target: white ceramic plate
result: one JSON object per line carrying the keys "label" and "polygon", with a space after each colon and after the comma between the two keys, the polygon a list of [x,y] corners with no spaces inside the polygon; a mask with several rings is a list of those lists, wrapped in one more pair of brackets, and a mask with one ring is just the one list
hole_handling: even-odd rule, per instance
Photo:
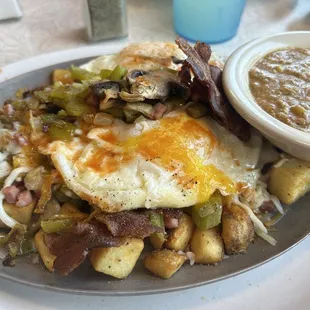
{"label": "white ceramic plate", "polygon": [[[5,267],[0,263],[0,277],[18,282],[27,285],[64,292],[81,294],[104,295],[134,295],[166,292],[194,287],[220,280],[246,271],[262,264],[280,255],[295,245],[307,236],[310,230],[309,224],[310,212],[309,203],[310,195],[302,199],[291,208],[277,226],[278,231],[272,232],[272,236],[278,240],[278,244],[273,247],[261,239],[257,239],[250,247],[247,254],[228,258],[216,266],[194,265],[185,264],[178,273],[168,280],[164,280],[155,277],[145,270],[140,259],[131,275],[126,280],[118,280],[95,271],[87,261],[66,277],[50,273],[41,265],[35,265],[31,263],[31,258],[27,257],[18,258],[15,268]],[[100,46],[90,47],[42,55],[4,67],[0,75],[0,105],[8,98],[14,96],[16,90],[22,87],[33,88],[48,83],[50,75],[54,68],[68,68],[71,64],[80,65],[99,55],[115,53],[121,49],[123,44],[104,47]]]}

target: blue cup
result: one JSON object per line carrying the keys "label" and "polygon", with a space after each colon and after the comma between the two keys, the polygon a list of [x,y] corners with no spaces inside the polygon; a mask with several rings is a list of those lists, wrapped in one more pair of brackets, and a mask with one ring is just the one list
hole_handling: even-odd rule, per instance
{"label": "blue cup", "polygon": [[239,26],[241,17],[245,6],[246,0],[173,0],[174,27],[177,34],[189,40],[193,41],[197,40],[208,43],[219,43],[230,39],[235,36]]}

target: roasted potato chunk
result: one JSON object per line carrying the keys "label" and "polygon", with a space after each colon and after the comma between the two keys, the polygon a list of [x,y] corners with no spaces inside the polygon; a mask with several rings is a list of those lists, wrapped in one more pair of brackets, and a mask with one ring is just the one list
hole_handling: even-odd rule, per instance
{"label": "roasted potato chunk", "polygon": [[162,248],[164,244],[166,239],[165,240],[165,236],[164,233],[155,233],[150,236],[150,241],[152,245],[154,248],[155,249],[160,249]]}
{"label": "roasted potato chunk", "polygon": [[271,169],[270,176],[268,182],[268,188],[269,192],[279,198],[280,202],[287,204],[291,204],[307,193],[310,189],[310,163],[298,159],[292,158],[285,162],[278,168],[274,167]]}
{"label": "roasted potato chunk", "polygon": [[52,77],[53,83],[60,82],[64,84],[72,84],[73,82],[72,78],[71,73],[69,70],[59,69],[55,69],[53,72]]}
{"label": "roasted potato chunk", "polygon": [[194,229],[194,223],[191,217],[187,214],[183,214],[180,218],[178,227],[172,230],[169,234],[166,242],[165,243],[165,247],[169,249],[177,251],[182,250],[180,251],[185,251],[188,245]]}
{"label": "roasted potato chunk", "polygon": [[204,230],[196,228],[192,237],[190,245],[191,246],[191,250],[195,255],[195,263],[208,264],[215,264],[223,260],[224,252],[224,246],[223,241],[220,235],[219,229],[216,227]]}
{"label": "roasted potato chunk", "polygon": [[48,247],[45,245],[44,240],[44,232],[41,230],[36,233],[34,240],[36,248],[38,251],[44,264],[49,271],[53,273],[54,269],[53,265],[56,258],[56,256],[52,255],[49,251]]}
{"label": "roasted potato chunk", "polygon": [[183,254],[179,254],[173,251],[166,249],[161,250],[156,250],[146,256],[143,262],[145,268],[155,275],[160,277],[166,279],[170,278],[175,272],[177,272],[186,260],[188,258]]}
{"label": "roasted potato chunk", "polygon": [[28,225],[30,222],[32,214],[35,204],[35,202],[33,202],[23,207],[19,207],[13,204],[10,204],[4,201],[3,203],[3,207],[5,211],[7,214],[18,222],[22,224]]}
{"label": "roasted potato chunk", "polygon": [[90,260],[95,270],[114,277],[120,279],[126,278],[130,274],[134,267],[144,247],[144,243],[143,240],[135,238],[124,238],[124,243],[120,247],[102,248],[96,248],[91,251],[89,255]]}
{"label": "roasted potato chunk", "polygon": [[246,211],[236,205],[232,204],[229,206],[224,206],[222,216],[222,237],[224,241],[226,252],[229,254],[234,254],[243,253],[247,250],[249,243],[253,240],[254,236],[254,227],[252,222]]}

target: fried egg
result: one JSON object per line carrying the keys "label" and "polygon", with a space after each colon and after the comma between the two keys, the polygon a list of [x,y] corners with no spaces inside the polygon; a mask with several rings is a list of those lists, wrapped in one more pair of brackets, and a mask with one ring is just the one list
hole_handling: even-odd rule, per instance
{"label": "fried egg", "polygon": [[55,166],[62,176],[67,186],[82,198],[108,212],[115,212],[140,208],[181,208],[207,201],[214,191],[218,190],[224,195],[232,195],[238,193],[244,187],[254,186],[260,173],[254,168],[259,156],[261,140],[259,136],[253,135],[252,140],[246,144],[242,142],[211,119],[203,118],[198,120],[190,117],[184,111],[174,111],[165,115],[161,120],[155,121],[145,119],[132,124],[128,124],[116,118],[111,125],[87,130],[81,125],[85,132],[71,141],[54,141],[43,151],[50,155]]}
{"label": "fried egg", "polygon": [[[140,208],[181,208],[207,201],[214,191],[218,190],[224,195],[236,194],[246,187],[255,187],[259,174],[255,167],[258,161],[262,142],[260,135],[254,133],[249,143],[244,143],[210,118],[192,119],[182,109],[168,113],[158,121],[143,119],[130,125],[116,118],[111,125],[99,127],[90,127],[82,121],[79,125],[80,134],[71,141],[55,141],[38,149],[43,153],[50,155],[54,165],[61,174],[67,186],[82,198],[108,212],[115,212]],[[132,43],[117,54],[102,56],[81,67],[95,73],[103,69],[114,69],[116,65],[121,65],[129,69],[154,70],[164,67],[178,71],[179,66],[172,61],[172,56],[182,60],[186,57],[176,44],[169,43]],[[218,58],[210,61],[218,63]]]}
{"label": "fried egg", "polygon": [[113,70],[118,65],[126,67],[129,71],[133,69],[144,70],[156,70],[165,67],[173,70],[177,70],[181,64],[176,64],[172,61],[172,57],[182,60],[186,58],[185,54],[180,50],[176,44],[163,42],[143,42],[141,43],[134,43],[127,46],[118,53],[114,55],[104,55],[82,66],[82,68],[96,73],[103,69],[108,69]]}
{"label": "fried egg", "polygon": [[[168,42],[143,42],[139,43],[134,43],[129,45],[116,54],[112,55],[103,55],[81,66],[81,68],[97,73],[98,73],[103,69],[113,70],[118,65],[125,67],[129,70],[156,70],[162,68],[168,68],[174,70],[178,70],[181,65],[173,62],[173,57],[179,60],[184,60],[186,56],[178,47],[176,44]],[[218,56],[214,53],[212,53],[210,63],[223,69],[223,64]]]}

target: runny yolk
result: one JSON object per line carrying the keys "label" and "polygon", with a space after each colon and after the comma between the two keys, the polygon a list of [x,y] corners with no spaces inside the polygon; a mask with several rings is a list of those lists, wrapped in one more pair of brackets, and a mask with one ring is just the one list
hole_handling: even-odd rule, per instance
{"label": "runny yolk", "polygon": [[139,136],[131,138],[124,143],[125,148],[129,154],[139,153],[147,159],[157,161],[168,170],[175,170],[177,163],[181,164],[180,169],[186,176],[179,178],[179,183],[198,192],[198,203],[207,201],[215,190],[219,189],[228,194],[232,194],[236,191],[234,183],[225,173],[219,170],[212,164],[205,164],[205,162],[215,146],[216,140],[213,134],[206,128],[201,125],[196,121],[186,116],[180,116],[173,118],[165,118],[160,121],[160,126],[146,132]]}
{"label": "runny yolk", "polygon": [[111,132],[105,133],[99,137],[112,144],[116,144],[123,148],[124,152],[119,154],[101,148],[97,149],[87,161],[86,166],[103,174],[110,173],[118,170],[121,165],[131,160],[138,154],[170,171],[182,171],[174,175],[180,185],[185,189],[191,189],[198,193],[197,203],[206,202],[216,189],[218,189],[228,194],[232,194],[236,192],[236,186],[232,180],[222,171],[218,170],[214,165],[206,162],[216,145],[216,139],[211,131],[199,123],[195,120],[184,115],[162,119],[159,126],[145,132],[141,136],[132,137],[123,142],[118,141],[117,137]]}

